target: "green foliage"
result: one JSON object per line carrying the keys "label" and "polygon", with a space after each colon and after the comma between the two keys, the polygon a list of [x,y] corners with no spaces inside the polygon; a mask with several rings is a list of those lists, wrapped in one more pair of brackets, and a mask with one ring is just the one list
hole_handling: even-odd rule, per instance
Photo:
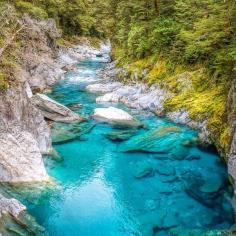
{"label": "green foliage", "polygon": [[2,91],[6,90],[9,86],[9,81],[7,79],[5,74],[4,73],[0,73],[0,91]]}
{"label": "green foliage", "polygon": [[[186,1],[182,0],[170,1],[172,0],[120,0],[116,1],[112,0],[106,0],[104,4],[107,10],[99,11],[99,18],[103,18],[99,22],[107,36],[112,40],[115,47],[119,49],[121,57],[125,57],[127,62],[131,61],[127,57],[132,61],[151,56],[163,56],[169,60],[176,64],[189,65],[196,65],[201,64],[209,70],[215,79],[215,83],[224,81],[227,85],[230,83],[232,71],[236,62],[236,45],[235,41],[236,23],[236,4],[234,0],[219,0],[215,1],[211,0],[201,0],[197,1],[193,0]],[[96,10],[98,4],[95,0],[93,6]],[[96,25],[97,19],[94,20]]]}
{"label": "green foliage", "polygon": [[42,9],[42,8],[34,6],[32,3],[23,1],[18,1],[16,4],[16,8],[22,13],[27,13],[33,17],[39,19],[46,19],[48,16],[47,12]]}
{"label": "green foliage", "polygon": [[175,38],[179,31],[179,27],[180,28],[178,24],[175,20],[166,18],[165,18],[158,20],[155,25],[152,34],[151,32],[152,38],[155,43],[154,45],[158,46],[159,48],[171,46],[175,39]]}

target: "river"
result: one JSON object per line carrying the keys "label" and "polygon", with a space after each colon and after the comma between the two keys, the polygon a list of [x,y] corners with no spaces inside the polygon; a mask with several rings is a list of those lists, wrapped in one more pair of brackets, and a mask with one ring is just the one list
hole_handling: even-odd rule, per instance
{"label": "river", "polygon": [[[194,229],[207,230],[223,229],[228,228],[233,224],[233,215],[231,206],[228,200],[231,196],[231,189],[227,181],[227,172],[217,153],[200,148],[196,142],[197,132],[185,126],[178,125],[164,118],[159,118],[148,112],[128,108],[121,104],[113,104],[111,105],[127,111],[143,123],[145,127],[135,131],[131,130],[132,137],[127,141],[119,142],[108,139],[107,135],[123,131],[123,129],[102,123],[98,123],[89,117],[97,107],[107,107],[111,104],[96,104],[95,100],[98,95],[85,92],[85,86],[101,79],[96,73],[106,65],[97,58],[84,61],[78,64],[76,70],[67,73],[66,78],[55,85],[49,96],[61,103],[71,107],[75,104],[83,104],[82,108],[74,108],[75,111],[88,118],[88,122],[75,126],[60,124],[54,125],[54,130],[67,129],[72,132],[86,131],[71,142],[54,143],[54,147],[63,159],[58,161],[51,158],[45,158],[48,173],[55,179],[56,186],[52,188],[41,188],[34,194],[21,200],[27,205],[29,211],[45,229],[45,235],[58,236],[118,236],[185,235],[184,232]],[[137,140],[143,137],[150,138],[155,146],[156,141],[152,131],[156,130],[157,148],[170,148],[169,152],[155,152],[141,151],[123,152],[124,145],[134,145]],[[175,150],[173,154],[170,147],[174,144]],[[56,132],[54,139],[58,138]]]}

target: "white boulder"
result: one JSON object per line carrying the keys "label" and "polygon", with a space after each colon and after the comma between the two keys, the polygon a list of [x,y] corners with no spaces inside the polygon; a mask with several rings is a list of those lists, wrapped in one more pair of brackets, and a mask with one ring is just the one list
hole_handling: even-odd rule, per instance
{"label": "white boulder", "polygon": [[135,118],[125,111],[114,107],[110,107],[108,108],[98,108],[94,110],[94,112],[93,116],[96,120],[113,124],[121,125],[134,126],[141,126],[141,123],[136,120]]}

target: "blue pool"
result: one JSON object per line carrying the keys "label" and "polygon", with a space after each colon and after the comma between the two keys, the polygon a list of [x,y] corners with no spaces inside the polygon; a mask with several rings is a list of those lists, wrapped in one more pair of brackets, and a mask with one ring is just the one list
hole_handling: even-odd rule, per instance
{"label": "blue pool", "polygon": [[[45,229],[45,235],[56,236],[140,236],[193,235],[184,232],[190,232],[194,229],[203,231],[229,228],[233,223],[233,214],[229,199],[231,198],[231,189],[228,183],[226,168],[217,154],[200,148],[196,142],[197,132],[187,127],[178,125],[163,118],[159,118],[148,112],[128,108],[121,104],[112,104],[127,111],[143,123],[146,127],[136,130],[131,130],[119,128],[106,124],[97,123],[90,117],[95,108],[110,106],[111,104],[96,104],[95,100],[98,95],[85,92],[85,86],[99,79],[97,72],[105,65],[93,59],[79,63],[75,71],[67,73],[66,79],[58,83],[49,95],[56,100],[71,107],[75,104],[83,104],[82,109],[74,108],[75,111],[88,118],[88,122],[76,126],[61,124],[54,124],[53,133],[63,128],[70,132],[82,133],[75,138],[67,142],[55,143],[54,147],[62,159],[44,158],[49,174],[55,179],[55,186],[47,187],[42,187],[28,196],[22,197],[30,212]],[[122,134],[127,134],[123,141],[109,138]],[[60,132],[53,135],[60,135]]]}

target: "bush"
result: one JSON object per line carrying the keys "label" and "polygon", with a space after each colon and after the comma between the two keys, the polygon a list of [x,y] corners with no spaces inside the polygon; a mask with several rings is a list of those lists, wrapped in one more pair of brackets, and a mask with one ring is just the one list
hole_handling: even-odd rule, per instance
{"label": "bush", "polygon": [[32,3],[23,1],[20,1],[16,3],[16,7],[23,15],[23,13],[27,13],[33,17],[37,19],[44,19],[48,18],[48,15],[46,11],[39,7],[34,6]]}

